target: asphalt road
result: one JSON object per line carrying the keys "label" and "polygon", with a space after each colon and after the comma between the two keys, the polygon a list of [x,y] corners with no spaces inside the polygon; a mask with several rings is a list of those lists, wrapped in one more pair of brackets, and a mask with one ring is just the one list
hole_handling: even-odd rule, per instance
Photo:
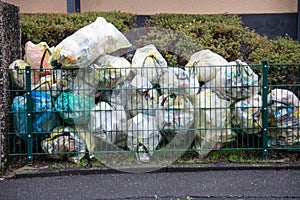
{"label": "asphalt road", "polygon": [[123,173],[105,174],[66,176],[44,177],[13,179],[5,179],[0,181],[0,199],[20,199],[24,200],[31,199],[51,200],[58,199],[86,199],[90,200],[101,199],[174,199],[188,199],[187,197],[194,199],[261,199],[300,199],[300,170],[289,170],[284,169],[280,170],[235,170],[213,171],[185,172],[175,172],[132,174]]}

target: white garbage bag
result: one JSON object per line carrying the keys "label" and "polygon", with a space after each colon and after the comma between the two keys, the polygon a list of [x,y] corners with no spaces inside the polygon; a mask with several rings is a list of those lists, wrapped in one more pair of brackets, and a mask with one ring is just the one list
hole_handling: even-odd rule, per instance
{"label": "white garbage bag", "polygon": [[127,130],[128,134],[127,145],[129,149],[136,153],[137,159],[142,162],[149,162],[152,155],[158,145],[161,138],[159,130],[157,124],[157,120],[155,116],[150,116],[145,114],[139,113],[139,114],[132,118],[133,119],[128,120],[128,128]]}
{"label": "white garbage bag", "polygon": [[256,75],[248,65],[247,63],[238,60],[229,63],[229,66],[221,67],[220,71],[218,71],[216,77],[205,84],[204,88],[210,89],[217,93],[219,97],[225,99],[229,99],[236,100],[245,99],[258,93],[258,75]]}
{"label": "white garbage bag", "polygon": [[196,148],[202,157],[206,156],[210,151],[210,150],[215,148],[219,148],[225,144],[225,143],[234,141],[236,134],[231,129],[231,112],[229,107],[231,102],[224,99],[219,98],[214,92],[208,89],[204,89],[194,98],[195,120],[194,126],[196,130]]}
{"label": "white garbage bag", "polygon": [[90,120],[88,126],[89,130],[103,141],[107,143],[114,144],[115,144],[120,147],[125,146],[124,143],[126,144],[123,131],[126,127],[127,117],[124,109],[123,106],[119,105],[109,105],[108,103],[104,102],[100,102],[91,110],[90,115]]}
{"label": "white garbage bag", "polygon": [[159,80],[159,82],[160,88],[163,94],[168,95],[166,94],[171,94],[173,93],[177,95],[183,95],[189,97],[191,97],[197,94],[200,88],[200,87],[199,83],[197,79],[194,75],[179,68],[167,68],[169,69],[165,70]]}
{"label": "white garbage bag", "polygon": [[163,72],[167,67],[167,62],[156,48],[154,45],[149,45],[142,48],[137,49],[133,57],[132,62],[132,67],[135,72],[149,80],[151,83],[156,84],[158,83],[159,78]]}
{"label": "white garbage bag", "polygon": [[200,82],[206,82],[212,79],[216,76],[216,73],[220,70],[220,66],[228,65],[228,62],[221,56],[216,53],[215,53],[210,50],[202,50],[197,52],[192,55],[189,61],[186,65],[186,70],[187,70],[191,73],[195,74]]}
{"label": "white garbage bag", "polygon": [[233,122],[235,122],[235,124],[239,126],[239,129],[243,132],[247,134],[255,134],[259,133],[262,129],[262,116],[261,112],[262,108],[262,99],[260,95],[259,94],[255,94],[255,95],[249,98],[242,100],[239,101],[235,103],[234,108],[233,114],[234,118]]}
{"label": "white garbage bag", "polygon": [[269,146],[282,146],[291,145],[295,144],[300,141],[300,134],[299,130],[300,120],[300,105],[298,97],[292,92],[288,90],[284,89],[273,89],[268,95],[268,109],[269,115],[268,115],[271,120],[269,120],[271,126],[276,128],[269,128],[268,134],[269,136],[269,143],[268,141]]}
{"label": "white garbage bag", "polygon": [[94,22],[78,30],[74,33],[59,43],[54,49],[53,54],[51,60],[52,65],[57,64],[54,62],[59,62],[63,67],[68,68],[84,68],[88,66],[97,58],[101,55],[108,54],[120,49],[130,47],[131,45],[124,35],[112,24],[108,22],[102,17],[98,17]]}

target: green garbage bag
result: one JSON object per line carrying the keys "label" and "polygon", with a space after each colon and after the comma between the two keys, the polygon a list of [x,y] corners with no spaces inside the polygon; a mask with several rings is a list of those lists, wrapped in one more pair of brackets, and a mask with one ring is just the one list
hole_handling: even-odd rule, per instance
{"label": "green garbage bag", "polygon": [[56,110],[66,123],[73,124],[84,124],[88,122],[89,120],[89,115],[92,108],[95,104],[95,102],[94,98],[78,93],[70,92],[69,92],[62,92],[58,97],[56,100],[54,105]]}

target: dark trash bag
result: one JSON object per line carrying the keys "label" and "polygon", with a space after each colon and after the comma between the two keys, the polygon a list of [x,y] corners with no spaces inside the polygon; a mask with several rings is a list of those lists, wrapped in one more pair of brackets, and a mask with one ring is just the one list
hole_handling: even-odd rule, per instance
{"label": "dark trash bag", "polygon": [[[34,139],[38,139],[38,141],[47,137],[47,133],[49,133],[54,127],[58,126],[60,122],[57,117],[55,113],[53,108],[50,94],[42,92],[36,91],[31,91],[32,105],[32,130],[34,134],[38,134],[37,137],[33,136]],[[12,110],[13,114],[14,126],[15,131],[25,140],[27,139],[26,135],[27,131],[27,94],[22,96],[18,96],[13,99]]]}

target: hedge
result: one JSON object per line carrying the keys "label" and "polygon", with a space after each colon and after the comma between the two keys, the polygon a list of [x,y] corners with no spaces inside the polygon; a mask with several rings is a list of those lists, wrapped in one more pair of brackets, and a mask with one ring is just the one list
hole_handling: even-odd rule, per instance
{"label": "hedge", "polygon": [[[262,36],[246,27],[244,27],[241,18],[237,15],[230,15],[226,14],[216,15],[196,15],[174,14],[157,14],[151,16],[145,22],[146,31],[142,32],[141,38],[135,42],[141,44],[153,43],[160,49],[170,65],[184,65],[191,54],[192,53],[203,48],[211,50],[219,54],[229,61],[240,59],[250,64],[255,63],[259,63],[263,60],[267,60],[271,63],[300,63],[300,44],[287,35],[270,40],[266,36]],[[96,12],[77,14],[21,14],[22,47],[29,40],[35,43],[46,41],[51,46],[55,46],[62,40],[73,33],[80,28],[92,22],[99,16],[105,17],[107,21],[112,23],[122,32],[133,30],[136,26],[136,14],[118,12]],[[175,43],[171,39],[177,38]],[[155,29],[149,27],[156,27]]]}

